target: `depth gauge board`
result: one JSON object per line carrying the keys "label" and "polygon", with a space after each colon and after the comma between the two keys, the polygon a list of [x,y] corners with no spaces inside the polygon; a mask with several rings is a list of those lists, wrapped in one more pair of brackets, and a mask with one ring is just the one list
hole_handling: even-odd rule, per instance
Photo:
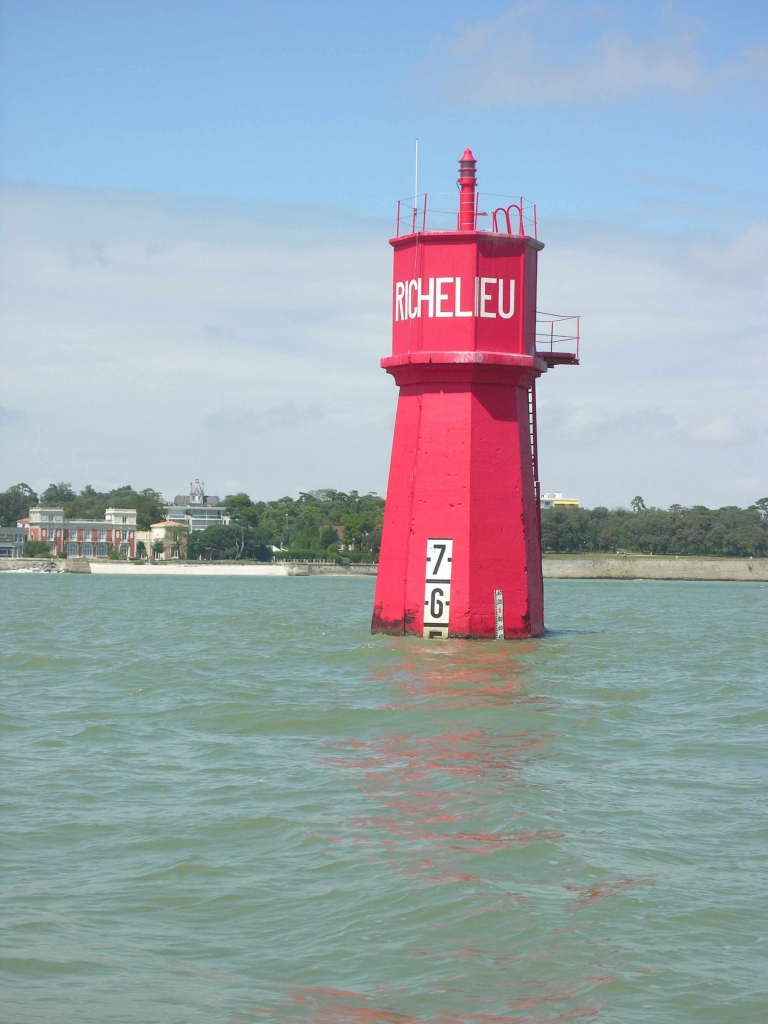
{"label": "depth gauge board", "polygon": [[437,638],[447,639],[449,634],[451,577],[452,571],[453,540],[445,538],[427,540],[425,597],[424,610],[424,638]]}

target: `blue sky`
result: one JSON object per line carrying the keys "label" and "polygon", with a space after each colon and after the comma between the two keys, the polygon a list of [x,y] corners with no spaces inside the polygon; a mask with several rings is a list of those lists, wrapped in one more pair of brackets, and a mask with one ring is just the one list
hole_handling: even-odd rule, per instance
{"label": "blue sky", "polygon": [[[18,347],[51,346],[35,390],[24,384],[21,360],[0,394],[0,426],[15,452],[0,487],[25,474],[40,483],[48,473],[75,481],[155,482],[172,493],[198,473],[223,491],[238,484],[264,497],[315,485],[384,489],[394,392],[376,363],[388,344],[388,223],[397,197],[412,192],[414,138],[420,138],[422,184],[435,192],[453,189],[456,159],[467,144],[476,151],[482,190],[524,194],[537,202],[547,251],[541,266],[544,308],[585,313],[586,365],[542,382],[545,488],[571,489],[590,504],[627,502],[639,489],[652,501],[748,502],[767,490],[762,392],[765,385],[766,117],[768,110],[768,5],[761,3],[414,3],[105,2],[1,2],[0,173],[6,181],[3,217],[12,219],[14,250],[30,252],[30,262],[5,273],[16,297],[5,301],[6,322]],[[35,430],[51,431],[53,414],[80,426],[83,400],[96,416],[107,374],[97,352],[132,346],[141,365],[170,343],[162,364],[184,365],[187,378],[156,412],[158,425],[171,430],[185,405],[195,406],[226,352],[227,337],[234,338],[256,381],[236,399],[245,423],[229,465],[215,428],[193,439],[183,467],[140,458],[152,441],[145,435],[120,462],[52,446],[42,455]],[[230,278],[249,291],[246,268],[269,259],[269,221],[287,217],[284,204],[299,204],[285,258],[301,266],[308,282],[329,247],[349,246],[358,295],[370,296],[354,324],[325,311],[326,330],[351,340],[323,350],[328,379],[317,390],[318,296],[344,287],[324,274],[302,297],[274,290],[228,321],[226,308],[200,311],[200,325],[185,322],[184,286],[195,297],[216,276],[217,254],[244,252],[241,279],[233,258]],[[189,244],[203,262],[176,291],[170,265],[135,278],[134,302],[149,303],[147,280],[171,290],[144,318],[141,331],[114,320],[113,289],[129,280],[128,245],[140,242],[148,252],[165,231],[168,252]],[[49,398],[87,338],[92,348],[77,377],[94,373],[90,386],[71,407]],[[270,431],[270,456],[247,454],[267,442],[249,415],[265,425],[271,409],[314,410],[296,428]],[[47,269],[60,260],[83,293],[77,309],[58,305]],[[262,319],[266,300],[277,302],[258,350],[245,340],[247,321]],[[143,393],[115,366],[126,409],[141,407]],[[198,337],[219,338],[207,370],[193,352]],[[352,426],[356,393],[373,417],[369,428]],[[222,380],[211,417],[233,407]],[[743,365],[714,370],[724,345]],[[364,322],[367,334],[356,349],[351,339]],[[289,365],[296,386],[281,389]],[[85,280],[86,265],[105,273]],[[343,470],[331,452],[346,451]],[[347,395],[338,376],[355,382]]]}

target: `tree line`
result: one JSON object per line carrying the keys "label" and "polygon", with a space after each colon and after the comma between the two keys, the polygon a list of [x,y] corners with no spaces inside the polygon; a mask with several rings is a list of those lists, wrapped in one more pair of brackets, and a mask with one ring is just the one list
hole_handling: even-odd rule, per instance
{"label": "tree line", "polygon": [[[266,502],[253,500],[243,492],[225,497],[222,503],[231,523],[193,532],[186,540],[187,558],[241,558],[272,559],[274,547],[281,549],[281,558],[348,558],[352,561],[370,561],[379,555],[385,500],[374,493],[343,492],[332,489],[319,489]],[[627,509],[557,507],[541,511],[542,545],[545,552],[560,553],[612,552],[618,549],[650,554],[768,556],[768,498],[761,498],[745,509],[732,505],[713,510],[701,505],[686,507],[675,504],[666,509],[647,507],[640,496],[634,498]],[[165,519],[165,505],[161,493],[149,487],[138,492],[128,485],[102,493],[88,485],[77,494],[69,483],[52,484],[39,495],[23,482],[0,492],[0,524],[10,527],[28,514],[30,507],[39,504],[63,508],[67,519],[103,519],[107,506],[137,508],[137,529],[144,530]]]}
{"label": "tree line", "polygon": [[664,509],[646,507],[642,497],[633,498],[630,509],[597,507],[592,509],[569,507],[545,509],[541,511],[542,545],[544,552],[561,553],[613,552],[619,549],[648,554],[711,555],[718,556],[768,556],[768,498],[760,499],[746,509],[733,506],[711,509],[700,505],[685,507],[676,504]]}
{"label": "tree line", "polygon": [[128,485],[101,492],[88,485],[77,494],[70,483],[51,484],[39,495],[26,483],[19,483],[0,493],[0,525],[12,526],[20,519],[28,516],[30,508],[36,506],[62,508],[66,519],[103,520],[107,507],[132,508],[137,509],[137,527],[141,530],[148,530],[150,525],[165,518],[165,503],[161,493],[150,488],[138,492]]}
{"label": "tree line", "polygon": [[[186,546],[186,558],[254,558],[267,561],[273,557],[273,547],[281,549],[291,558],[339,558],[339,543],[345,547],[341,555],[352,561],[370,561],[379,552],[385,500],[374,493],[360,495],[356,490],[348,493],[332,489],[320,489],[301,493],[297,499],[285,497],[270,501],[254,501],[244,492],[226,496],[221,504],[230,520],[230,525],[215,525],[176,539]],[[103,519],[108,506],[137,508],[137,529],[144,530],[166,518],[166,505],[160,493],[152,488],[136,491],[129,485],[100,493],[89,484],[77,494],[70,483],[51,484],[39,495],[24,482],[0,492],[0,525],[11,526],[29,514],[29,508],[38,505],[62,508],[66,519]]]}
{"label": "tree line", "polygon": [[356,490],[347,493],[332,489],[319,489],[300,493],[298,499],[286,497],[266,502],[254,501],[244,492],[227,496],[222,503],[230,519],[229,526],[212,526],[188,536],[187,558],[206,557],[212,551],[220,553],[219,557],[264,559],[273,557],[273,548],[280,548],[282,556],[293,558],[346,558],[352,561],[372,561],[379,553],[385,500],[374,493],[360,495]]}

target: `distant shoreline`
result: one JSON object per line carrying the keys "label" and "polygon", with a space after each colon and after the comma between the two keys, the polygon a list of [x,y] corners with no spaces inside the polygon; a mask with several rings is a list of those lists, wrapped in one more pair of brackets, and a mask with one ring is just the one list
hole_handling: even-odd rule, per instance
{"label": "distant shoreline", "polygon": [[[612,579],[747,582],[768,582],[768,558],[758,558],[666,555],[656,556],[628,553],[616,555],[545,555],[543,559],[543,574],[545,579]],[[195,576],[234,577],[259,576],[286,577],[291,576],[376,577],[378,567],[374,564],[358,563],[347,565],[319,562],[246,563],[230,562],[158,562],[151,564],[122,561],[87,562],[79,560],[39,559],[1,559],[0,572],[69,573],[99,575],[119,575],[149,578],[156,576]]]}
{"label": "distant shoreline", "polygon": [[768,558],[756,558],[670,555],[656,556],[629,553],[616,555],[565,555],[543,556],[543,574],[545,579],[610,579],[748,582],[768,582]]}

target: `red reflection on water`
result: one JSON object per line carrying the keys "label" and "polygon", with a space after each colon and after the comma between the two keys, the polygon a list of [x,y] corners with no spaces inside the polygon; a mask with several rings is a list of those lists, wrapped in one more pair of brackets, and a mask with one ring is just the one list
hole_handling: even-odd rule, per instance
{"label": "red reflection on water", "polygon": [[400,660],[395,664],[380,666],[370,677],[384,686],[394,686],[408,694],[409,700],[394,703],[389,707],[407,710],[427,698],[434,708],[454,708],[469,703],[475,706],[501,706],[514,703],[551,704],[550,698],[540,695],[530,696],[525,693],[529,659],[540,650],[536,641],[524,641],[513,644],[450,642],[436,644],[400,646]]}
{"label": "red reflection on water", "polygon": [[[347,756],[335,756],[328,760],[339,768],[360,772],[370,795],[384,810],[380,815],[357,816],[349,820],[357,836],[347,838],[346,842],[388,845],[381,832],[397,840],[404,856],[418,855],[408,863],[394,862],[396,872],[412,875],[422,873],[430,883],[479,879],[475,872],[464,872],[453,864],[438,863],[447,854],[484,855],[537,842],[559,840],[563,834],[551,829],[510,828],[512,821],[524,813],[511,805],[524,768],[545,755],[545,746],[555,734],[544,735],[525,730],[503,734],[492,734],[480,729],[452,731],[421,737],[392,733],[368,741],[352,740],[332,746],[344,746]],[[502,815],[505,828],[477,828],[479,818]],[[465,781],[469,784],[466,788],[455,785]],[[431,849],[426,857],[424,847]]]}
{"label": "red reflection on water", "polygon": [[397,734],[389,734],[378,739],[366,742],[350,740],[344,742],[342,746],[360,751],[360,756],[353,758],[331,758],[331,763],[369,773],[377,773],[387,768],[395,770],[400,781],[409,782],[442,773],[454,777],[488,777],[495,774],[500,782],[518,774],[529,759],[519,756],[530,753],[558,734],[535,735],[529,731],[505,734],[492,734],[479,730],[463,732],[449,732],[434,736],[415,737]]}
{"label": "red reflection on water", "polygon": [[[330,744],[329,762],[344,773],[355,773],[377,813],[349,816],[329,842],[353,845],[355,860],[371,860],[362,853],[376,853],[403,881],[397,889],[405,891],[414,878],[427,885],[452,884],[468,887],[456,897],[467,902],[463,912],[467,919],[486,912],[531,913],[522,903],[535,897],[513,891],[515,860],[477,860],[514,848],[563,839],[563,834],[525,819],[528,812],[526,770],[538,760],[551,756],[550,741],[557,735],[538,728],[496,733],[477,726],[501,722],[501,715],[488,714],[487,708],[518,704],[537,711],[553,707],[550,697],[528,694],[527,662],[539,644],[450,644],[409,645],[395,665],[381,667],[376,674],[383,687],[396,687],[403,692],[403,701],[389,708],[441,711],[458,707],[469,709],[459,719],[463,726],[428,735],[391,732],[368,739],[353,738]],[[474,972],[468,961],[483,959],[494,989],[438,997],[449,1008],[424,1017],[396,1012],[407,993],[381,990],[373,996],[320,988],[294,990],[291,1002],[299,1018],[283,1012],[280,1020],[309,1020],[322,1024],[347,1021],[351,1024],[549,1024],[594,1020],[599,1008],[586,1004],[586,993],[602,980],[557,969],[556,980],[545,980],[553,964],[564,964],[573,949],[556,945],[511,956],[512,949],[444,948],[452,939],[433,930],[443,925],[430,925],[436,948],[430,951],[409,947],[408,955],[453,960],[456,980]],[[548,963],[540,978],[529,974],[535,960]],[[505,714],[505,720],[527,725],[532,719]],[[483,939],[464,934],[454,945]],[[483,1004],[500,1012],[478,1012]],[[472,708],[483,709],[482,715],[472,716]]]}
{"label": "red reflection on water", "polygon": [[292,999],[313,1005],[310,1020],[318,1024],[332,1024],[332,1022],[349,1021],[355,1024],[368,1024],[368,1022],[379,1022],[379,1024],[410,1024],[419,1020],[412,1016],[375,1006],[372,998],[363,994],[327,988],[319,987],[304,987],[299,990],[302,994],[294,993],[290,995]]}
{"label": "red reflection on water", "polygon": [[[317,987],[301,987],[289,995],[290,1001],[275,1011],[251,1006],[244,1011],[250,1018],[272,1016],[287,1023],[310,1020],[315,1024],[338,1024],[345,1021],[351,1024],[564,1024],[569,1021],[581,1021],[594,1020],[600,1009],[595,1006],[580,1005],[561,1012],[531,1013],[529,1011],[578,998],[578,986],[566,987],[544,994],[526,997],[508,1005],[508,1012],[496,1013],[468,1012],[442,1012],[426,1017],[400,1013],[381,1004],[381,995],[377,998],[360,993]],[[307,1006],[307,1010],[298,1016],[291,1009],[291,1003]],[[229,1024],[245,1024],[241,1017],[230,1018]],[[524,1010],[523,1016],[515,1011]],[[389,998],[398,998],[394,993]]]}
{"label": "red reflection on water", "polygon": [[624,877],[614,881],[606,881],[595,883],[585,887],[580,887],[573,885],[565,885],[568,890],[580,892],[579,898],[576,902],[575,907],[584,906],[618,894],[630,888],[642,885],[655,885],[655,879],[647,877],[639,878],[628,878]]}

